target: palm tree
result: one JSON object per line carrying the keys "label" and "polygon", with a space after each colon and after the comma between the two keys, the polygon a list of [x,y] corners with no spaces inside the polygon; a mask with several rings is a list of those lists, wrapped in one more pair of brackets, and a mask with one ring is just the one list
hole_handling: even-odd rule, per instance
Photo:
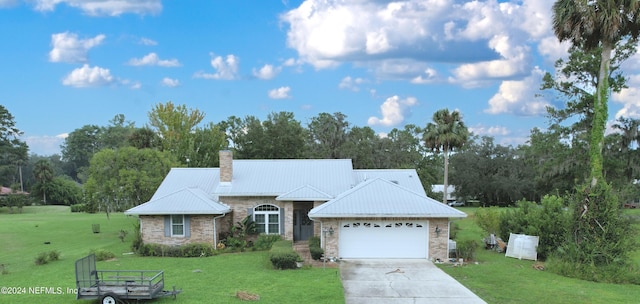
{"label": "palm tree", "polygon": [[442,151],[444,155],[444,180],[443,201],[446,205],[447,199],[448,175],[449,155],[450,152],[463,146],[467,141],[469,136],[469,132],[462,120],[461,114],[457,111],[449,112],[449,109],[441,109],[434,113],[432,118],[433,122],[428,123],[423,136],[423,140],[427,148],[434,152],[439,153]]}
{"label": "palm tree", "polygon": [[36,162],[34,166],[34,175],[37,182],[39,182],[41,189],[43,193],[43,202],[46,206],[46,194],[48,183],[53,180],[53,169],[51,163],[45,159],[41,159]]}
{"label": "palm tree", "polygon": [[640,4],[638,0],[557,0],[553,6],[553,30],[560,41],[571,41],[573,45],[588,50],[601,48],[601,58],[596,93],[594,100],[594,112],[590,142],[591,183],[592,187],[603,178],[603,161],[602,150],[604,143],[604,133],[607,116],[607,100],[609,92],[609,73],[612,51],[617,42],[630,37],[635,40],[640,33]]}

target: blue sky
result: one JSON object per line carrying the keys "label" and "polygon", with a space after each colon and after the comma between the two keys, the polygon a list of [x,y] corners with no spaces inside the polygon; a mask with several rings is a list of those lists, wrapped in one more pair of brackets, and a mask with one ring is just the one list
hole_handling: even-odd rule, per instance
{"label": "blue sky", "polygon": [[[435,111],[444,108],[461,111],[465,122],[475,134],[493,136],[499,144],[524,144],[532,127],[546,128],[545,106],[559,104],[551,95],[537,96],[543,72],[553,70],[553,61],[565,55],[568,45],[558,43],[550,28],[552,0],[496,1],[413,0],[399,1],[367,0],[247,1],[73,0],[0,0],[0,61],[0,101],[13,115],[32,154],[49,155],[58,152],[66,134],[87,124],[105,126],[118,113],[142,127],[148,122],[148,112],[157,104],[169,101],[205,112],[205,123],[222,121],[228,117],[253,115],[264,120],[270,112],[291,111],[305,126],[309,119],[323,112],[343,112],[352,125],[371,127],[382,136],[392,129],[411,124],[426,126]],[[639,117],[640,56],[633,56],[624,66],[631,88],[613,96],[610,105],[610,121],[617,116]]]}

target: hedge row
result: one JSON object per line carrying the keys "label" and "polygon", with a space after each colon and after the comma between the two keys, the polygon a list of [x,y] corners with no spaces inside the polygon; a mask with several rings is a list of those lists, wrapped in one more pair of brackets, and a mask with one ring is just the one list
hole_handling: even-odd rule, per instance
{"label": "hedge row", "polygon": [[215,254],[215,251],[212,245],[204,243],[193,243],[180,246],[172,246],[156,244],[144,244],[139,248],[138,253],[143,256],[151,256],[174,257],[198,257],[211,256]]}

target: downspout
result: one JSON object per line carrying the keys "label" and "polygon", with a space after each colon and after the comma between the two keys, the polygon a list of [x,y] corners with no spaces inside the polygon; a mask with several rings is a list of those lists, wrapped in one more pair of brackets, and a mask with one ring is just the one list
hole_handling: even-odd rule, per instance
{"label": "downspout", "polygon": [[213,221],[213,234],[214,246],[214,250],[218,250],[217,231],[216,223],[216,219],[218,219],[223,217],[227,214],[225,213],[215,217],[217,216],[214,216]]}

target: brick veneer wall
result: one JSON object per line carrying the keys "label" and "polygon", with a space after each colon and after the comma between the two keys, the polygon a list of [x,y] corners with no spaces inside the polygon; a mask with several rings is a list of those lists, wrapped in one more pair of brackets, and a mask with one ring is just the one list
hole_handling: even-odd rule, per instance
{"label": "brick veneer wall", "polygon": [[205,243],[214,245],[214,238],[213,215],[190,215],[190,237],[165,237],[164,218],[166,217],[162,215],[155,216],[145,215],[141,215],[140,219],[142,238],[144,243],[151,243],[167,245],[182,245],[190,243]]}
{"label": "brick veneer wall", "polygon": [[229,228],[239,222],[248,216],[247,210],[250,208],[254,208],[259,205],[268,204],[274,205],[284,209],[284,233],[283,238],[287,240],[293,240],[293,202],[289,201],[276,201],[274,197],[220,197],[219,200],[232,208],[233,212],[229,215],[225,216],[223,220],[225,226]]}

